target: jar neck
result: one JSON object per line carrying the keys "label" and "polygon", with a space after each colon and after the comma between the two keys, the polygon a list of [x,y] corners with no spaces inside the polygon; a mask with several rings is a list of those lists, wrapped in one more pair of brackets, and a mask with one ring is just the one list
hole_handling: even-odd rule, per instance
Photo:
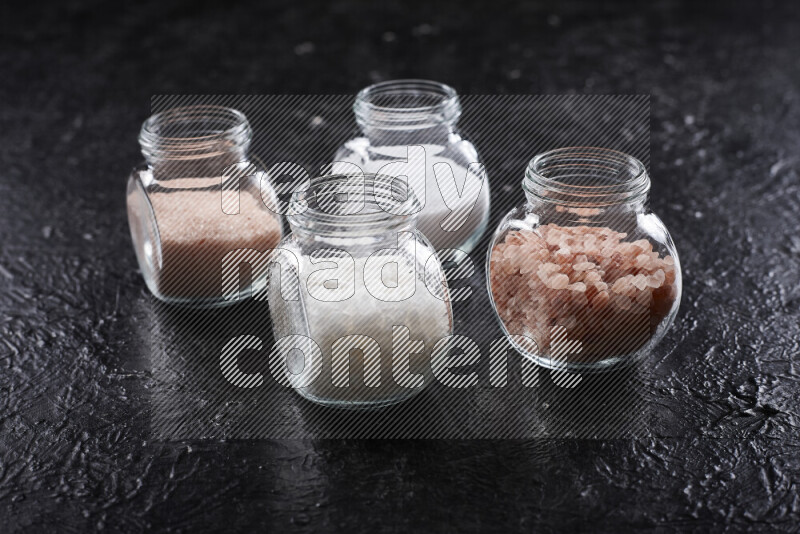
{"label": "jar neck", "polygon": [[399,144],[411,137],[418,139],[420,135],[433,136],[445,136],[453,132],[461,111],[461,105],[456,91],[451,87],[437,82],[422,80],[396,80],[375,84],[360,91],[355,99],[354,110],[357,123],[368,138],[391,139],[393,144]]}
{"label": "jar neck", "polygon": [[345,248],[349,240],[362,244],[396,240],[399,232],[413,232],[416,227],[416,215],[422,208],[411,190],[407,192],[406,198],[401,200],[392,188],[393,178],[366,174],[362,175],[329,175],[313,179],[308,188],[292,200],[288,220],[292,231],[300,238],[310,238],[338,244]]}
{"label": "jar neck", "polygon": [[245,116],[235,109],[209,105],[198,105],[175,108],[155,114],[145,121],[139,135],[141,150],[149,166],[157,171],[159,179],[221,176],[226,169],[247,159],[247,151],[252,138],[252,130]]}
{"label": "jar neck", "polygon": [[355,256],[367,256],[378,250],[397,248],[403,241],[399,236],[409,236],[416,231],[416,223],[410,223],[390,226],[380,230],[358,229],[344,227],[332,228],[328,226],[322,227],[316,227],[312,225],[295,225],[290,222],[290,227],[293,236],[301,242],[308,243],[314,243],[315,247],[335,249],[348,251]]}
{"label": "jar neck", "polygon": [[650,188],[650,180],[644,165],[634,157],[614,150],[590,147],[569,147],[550,151],[533,157],[527,169],[522,184],[529,203],[549,205],[567,216],[571,214],[581,218],[591,217],[620,211],[644,211]]}

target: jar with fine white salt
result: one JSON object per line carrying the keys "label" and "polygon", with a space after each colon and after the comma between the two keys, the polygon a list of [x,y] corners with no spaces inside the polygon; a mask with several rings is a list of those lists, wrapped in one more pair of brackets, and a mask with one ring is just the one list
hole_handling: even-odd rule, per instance
{"label": "jar with fine white salt", "polygon": [[681,298],[682,280],[677,250],[664,224],[649,208],[650,179],[644,164],[630,155],[604,148],[579,147],[558,149],[535,156],[529,165],[521,184],[527,201],[507,214],[496,231],[486,260],[490,298],[504,331],[521,352],[545,367],[582,372],[600,371],[641,361],[660,341],[675,318]]}
{"label": "jar with fine white salt", "polygon": [[470,253],[487,227],[490,207],[490,195],[488,179],[475,146],[461,135],[456,126],[462,110],[458,95],[452,87],[437,82],[424,80],[393,80],[366,87],[357,94],[353,109],[360,132],[341,146],[334,156],[333,171],[343,173],[362,172],[388,175],[406,181],[413,189],[422,207],[417,219],[418,228],[430,241],[436,250],[455,249]]}
{"label": "jar with fine white salt", "polygon": [[281,276],[272,275],[269,286],[269,303],[276,343],[270,362],[274,374],[286,378],[283,383],[317,404],[346,408],[363,408],[390,405],[414,396],[432,382],[431,356],[446,351],[453,327],[452,309],[441,263],[429,241],[416,228],[417,201],[412,192],[401,202],[392,193],[391,178],[363,175],[329,175],[313,180],[307,190],[295,194],[287,216],[292,232],[282,240],[274,258]]}

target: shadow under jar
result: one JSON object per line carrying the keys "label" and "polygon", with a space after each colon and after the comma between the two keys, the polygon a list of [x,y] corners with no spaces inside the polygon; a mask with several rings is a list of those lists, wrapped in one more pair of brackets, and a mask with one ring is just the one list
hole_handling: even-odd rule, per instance
{"label": "shadow under jar", "polygon": [[[127,205],[130,230],[140,270],[151,293],[164,302],[201,307],[213,307],[234,303],[239,299],[226,299],[223,294],[222,267],[226,255],[240,249],[268,250],[276,246],[282,235],[281,219],[276,213],[276,195],[264,173],[249,160],[247,152],[252,138],[251,128],[245,116],[237,110],[218,106],[202,105],[176,108],[152,115],[142,126],[139,139],[145,162],[131,172],[127,187]],[[242,298],[250,293],[250,282],[246,281],[237,297]]]}
{"label": "shadow under jar", "polygon": [[681,297],[681,270],[675,246],[664,224],[648,207],[650,180],[643,164],[631,156],[613,150],[577,147],[558,149],[536,156],[530,163],[522,183],[527,202],[513,210],[502,220],[492,240],[487,259],[487,277],[492,304],[505,333],[522,353],[545,367],[578,371],[600,371],[639,361],[660,341],[675,318]]}
{"label": "shadow under jar", "polygon": [[434,350],[443,350],[452,332],[453,322],[448,290],[440,261],[430,243],[416,228],[417,200],[410,193],[401,206],[395,202],[390,179],[381,180],[372,175],[351,176],[331,175],[313,180],[301,199],[293,200],[287,218],[292,231],[282,242],[274,260],[280,264],[281,280],[279,284],[272,278],[269,285],[270,310],[277,349],[287,376],[287,383],[302,396],[318,404],[344,408],[369,408],[394,404],[415,395],[432,381],[430,358]]}
{"label": "shadow under jar", "polygon": [[470,253],[487,227],[490,207],[489,184],[475,146],[458,132],[456,125],[462,111],[458,95],[452,87],[437,82],[422,80],[393,80],[369,86],[358,93],[353,108],[361,133],[341,146],[334,157],[333,172],[348,173],[358,171],[406,177],[423,207],[417,218],[418,229],[430,240],[436,250],[451,248]]}

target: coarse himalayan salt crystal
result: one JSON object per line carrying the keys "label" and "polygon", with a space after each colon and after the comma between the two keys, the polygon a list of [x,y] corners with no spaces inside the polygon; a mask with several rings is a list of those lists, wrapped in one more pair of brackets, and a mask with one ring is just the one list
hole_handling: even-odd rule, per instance
{"label": "coarse himalayan salt crystal", "polygon": [[540,270],[546,273],[551,273],[560,271],[561,266],[555,263],[551,263],[547,262],[549,263],[544,263],[540,264],[539,269]]}
{"label": "coarse himalayan salt crystal", "polygon": [[641,254],[637,256],[636,257],[635,262],[636,266],[640,267],[644,267],[650,264],[652,260],[652,258],[647,254]]}
{"label": "coarse himalayan salt crystal", "polygon": [[576,271],[588,271],[592,270],[597,267],[597,265],[591,262],[589,262],[584,260],[583,262],[577,263],[573,265],[573,269]]}
{"label": "coarse himalayan salt crystal", "polygon": [[585,278],[587,282],[592,283],[598,282],[602,281],[602,273],[596,270],[591,270],[586,273]]}
{"label": "coarse himalayan salt crystal", "polygon": [[538,265],[536,261],[532,258],[529,260],[524,262],[520,265],[519,270],[521,274],[526,274],[531,273],[538,270]]}
{"label": "coarse himalayan salt crystal", "polygon": [[506,243],[509,245],[519,245],[523,243],[524,239],[521,232],[518,231],[509,233],[506,239]]}
{"label": "coarse himalayan salt crystal", "polygon": [[[504,241],[494,247],[490,261],[490,281],[492,294],[501,319],[512,334],[523,334],[534,338],[540,350],[547,354],[554,324],[566,327],[569,339],[582,341],[582,352],[567,356],[572,361],[596,361],[612,356],[633,352],[648,340],[635,332],[651,332],[671,310],[677,293],[675,263],[671,256],[660,256],[647,239],[625,242],[626,234],[608,228],[583,226],[567,227],[550,224],[533,230],[517,230],[509,233]],[[509,253],[510,246],[515,244],[519,250]]]}
{"label": "coarse himalayan salt crystal", "polygon": [[562,247],[558,249],[555,253],[556,257],[560,259],[565,258],[571,256],[572,252],[570,248],[566,246],[562,246]]}
{"label": "coarse himalayan salt crystal", "polygon": [[490,262],[494,263],[501,262],[503,253],[507,247],[506,243],[501,243],[496,246],[491,257],[490,258]]}
{"label": "coarse himalayan salt crystal", "polygon": [[657,269],[654,273],[647,277],[647,285],[652,288],[657,288],[661,286],[664,282],[666,278],[664,271],[661,269]]}
{"label": "coarse himalayan salt crystal", "polygon": [[550,288],[558,290],[566,288],[569,284],[569,277],[565,274],[558,273],[552,276],[546,283]]}
{"label": "coarse himalayan salt crystal", "polygon": [[621,295],[627,295],[633,292],[634,290],[631,282],[632,278],[629,274],[620,278],[615,281],[611,288],[614,293]]}
{"label": "coarse himalayan salt crystal", "polygon": [[632,285],[636,287],[640,291],[646,290],[644,289],[648,287],[647,280],[647,276],[640,274],[634,276],[631,280]]}
{"label": "coarse himalayan salt crystal", "polygon": [[577,282],[583,282],[585,277],[585,272],[583,271],[574,271],[574,270],[568,273],[571,285]]}
{"label": "coarse himalayan salt crystal", "polygon": [[585,280],[587,283],[594,284],[602,281],[602,275],[598,272],[593,270],[588,272],[587,272],[585,276]]}
{"label": "coarse himalayan salt crystal", "polygon": [[569,285],[568,288],[573,291],[584,292],[585,292],[587,288],[585,284],[581,282],[576,282],[576,283]]}
{"label": "coarse himalayan salt crystal", "polygon": [[634,253],[642,254],[652,251],[652,245],[648,240],[643,239],[632,242],[631,244]]}

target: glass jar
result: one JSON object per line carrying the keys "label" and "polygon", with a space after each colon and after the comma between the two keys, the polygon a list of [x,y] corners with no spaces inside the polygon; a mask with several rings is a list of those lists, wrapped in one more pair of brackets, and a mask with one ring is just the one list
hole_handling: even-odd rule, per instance
{"label": "glass jar", "polygon": [[[262,171],[248,160],[247,152],[253,134],[245,116],[237,110],[218,106],[203,105],[176,108],[152,115],[142,126],[139,139],[145,163],[134,169],[129,178],[127,188],[127,205],[130,230],[139,266],[149,290],[163,302],[209,307],[233,303],[238,299],[223,298],[222,264],[228,254],[241,249],[265,250],[275,248],[282,235],[281,219],[277,214],[275,193]],[[247,281],[238,298],[249,295],[250,285]]]}
{"label": "glass jar", "polygon": [[492,304],[504,331],[522,353],[545,367],[578,371],[596,371],[638,361],[658,343],[674,320],[681,297],[681,270],[674,244],[663,223],[648,207],[650,180],[643,164],[631,156],[613,150],[580,147],[558,149],[536,156],[530,163],[522,183],[527,202],[513,210],[502,220],[492,240],[487,259],[487,280]]}
{"label": "glass jar", "polygon": [[[292,233],[282,240],[276,260],[281,264],[281,282],[269,281],[269,300],[278,356],[282,359],[288,384],[304,397],[319,404],[347,408],[377,407],[396,403],[415,395],[432,381],[430,356],[437,347],[440,351],[452,332],[453,321],[447,286],[440,261],[430,243],[416,228],[416,215],[420,205],[411,192],[401,205],[393,194],[391,177],[330,175],[314,179],[307,190],[292,201],[287,217]],[[292,273],[297,283],[285,281],[284,273]]]}
{"label": "glass jar", "polygon": [[353,172],[378,173],[397,177],[406,176],[423,208],[417,219],[418,228],[430,241],[436,250],[455,248],[469,253],[474,247],[487,227],[490,205],[489,183],[474,145],[462,137],[455,127],[461,113],[459,97],[453,88],[437,82],[421,80],[396,80],[376,84],[359,91],[354,104],[355,117],[361,131],[360,135],[346,142],[335,154],[334,172]]}

